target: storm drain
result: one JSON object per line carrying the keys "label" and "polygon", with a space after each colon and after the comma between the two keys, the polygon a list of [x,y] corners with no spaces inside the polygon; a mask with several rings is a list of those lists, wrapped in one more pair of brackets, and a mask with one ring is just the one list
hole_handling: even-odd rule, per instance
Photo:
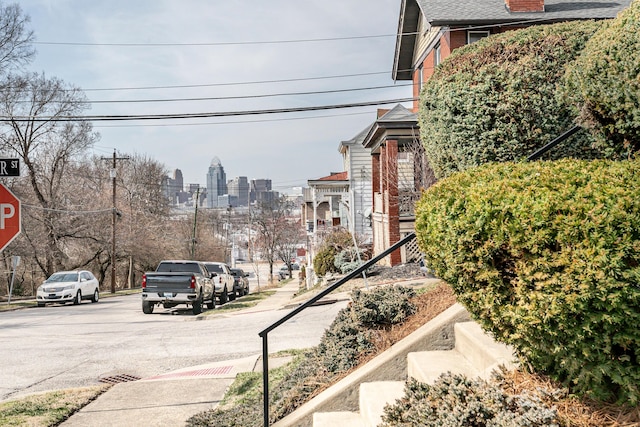
{"label": "storm drain", "polygon": [[125,374],[118,374],[120,375],[116,375],[100,378],[99,381],[104,383],[111,384],[115,384],[119,383],[136,381],[141,379],[142,378],[136,376]]}

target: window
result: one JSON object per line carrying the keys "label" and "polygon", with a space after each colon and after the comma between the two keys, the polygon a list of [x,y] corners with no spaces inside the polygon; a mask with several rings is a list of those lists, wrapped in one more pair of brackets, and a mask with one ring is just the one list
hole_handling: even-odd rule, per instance
{"label": "window", "polygon": [[418,89],[421,90],[423,85],[423,64],[420,64],[417,70],[417,74],[416,76]]}
{"label": "window", "polygon": [[471,44],[478,41],[483,38],[487,37],[490,34],[488,30],[486,31],[467,31],[467,44]]}
{"label": "window", "polygon": [[440,64],[441,60],[441,47],[439,42],[434,48],[434,67],[435,67]]}

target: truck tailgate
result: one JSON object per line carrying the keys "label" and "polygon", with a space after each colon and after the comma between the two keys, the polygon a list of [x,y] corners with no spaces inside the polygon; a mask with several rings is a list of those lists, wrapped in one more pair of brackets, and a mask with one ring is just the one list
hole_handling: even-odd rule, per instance
{"label": "truck tailgate", "polygon": [[172,293],[193,293],[196,291],[190,287],[192,274],[188,273],[161,273],[157,274],[147,274],[145,292]]}

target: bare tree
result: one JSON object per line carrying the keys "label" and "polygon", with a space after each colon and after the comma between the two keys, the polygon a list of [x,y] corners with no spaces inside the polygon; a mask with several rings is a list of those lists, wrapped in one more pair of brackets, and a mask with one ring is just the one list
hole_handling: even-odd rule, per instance
{"label": "bare tree", "polygon": [[[36,53],[32,45],[34,38],[33,31],[26,29],[31,18],[24,14],[18,4],[10,4],[6,5],[0,4],[0,74],[3,74],[13,69],[16,69],[30,61]],[[11,89],[10,86],[5,89]]]}
{"label": "bare tree", "polygon": [[292,267],[297,253],[297,249],[304,240],[306,236],[299,220],[297,218],[295,221],[287,220],[283,227],[279,227],[278,237],[275,242],[275,252],[278,258],[283,261],[287,267],[289,277],[292,278]]}
{"label": "bare tree", "polygon": [[257,232],[257,240],[256,244],[262,253],[262,258],[269,263],[269,273],[271,279],[273,276],[273,264],[279,257],[278,250],[285,240],[285,236],[288,236],[291,225],[288,219],[289,214],[292,208],[292,204],[288,201],[284,195],[278,199],[268,202],[258,203],[256,207],[251,209],[251,222],[252,226]]}
{"label": "bare tree", "polygon": [[[77,116],[88,107],[84,94],[78,89],[66,84],[58,79],[48,79],[42,74],[35,73],[23,76],[9,75],[6,80],[11,90],[0,93],[0,115],[4,118],[0,131],[0,147],[4,152],[15,153],[23,162],[34,198],[41,210],[32,213],[34,221],[38,223],[45,240],[45,250],[36,259],[41,270],[48,275],[65,264],[67,257],[64,249],[69,233],[69,218],[65,213],[69,207],[77,209],[75,201],[80,193],[69,188],[68,183],[76,178],[72,174],[74,167],[72,161],[79,161],[98,138],[89,122],[69,119]],[[29,241],[35,243],[33,236]]]}

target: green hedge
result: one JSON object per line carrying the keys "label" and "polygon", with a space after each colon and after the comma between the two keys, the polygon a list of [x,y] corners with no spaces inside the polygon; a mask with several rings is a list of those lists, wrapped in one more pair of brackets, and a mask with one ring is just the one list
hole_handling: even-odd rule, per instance
{"label": "green hedge", "polygon": [[492,164],[453,175],[430,188],[423,196],[416,209],[416,233],[427,264],[436,274],[451,284],[461,301],[478,321],[501,341],[511,344],[536,368],[563,382],[577,392],[599,399],[637,404],[640,400],[640,203],[640,162],[562,160],[555,162],[514,163]]}
{"label": "green hedge", "polygon": [[592,128],[599,141],[606,146],[611,140],[617,145],[623,145],[630,151],[637,151],[640,147],[640,3],[636,0],[614,20],[609,22],[592,37],[579,57],[569,68],[566,77],[567,94],[572,102],[576,103],[576,114],[580,113],[580,122],[585,126]]}
{"label": "green hedge", "polygon": [[[518,161],[537,150],[574,125],[575,114],[559,89],[559,85],[565,73],[565,66],[575,59],[601,24],[590,21],[578,21],[567,23],[539,26],[494,35],[458,49],[437,68],[434,75],[426,83],[421,94],[419,116],[420,134],[429,162],[438,178],[489,162]],[[587,132],[580,132],[544,156],[546,160],[570,157],[587,159],[604,157],[605,153],[591,147],[595,139]]]}

